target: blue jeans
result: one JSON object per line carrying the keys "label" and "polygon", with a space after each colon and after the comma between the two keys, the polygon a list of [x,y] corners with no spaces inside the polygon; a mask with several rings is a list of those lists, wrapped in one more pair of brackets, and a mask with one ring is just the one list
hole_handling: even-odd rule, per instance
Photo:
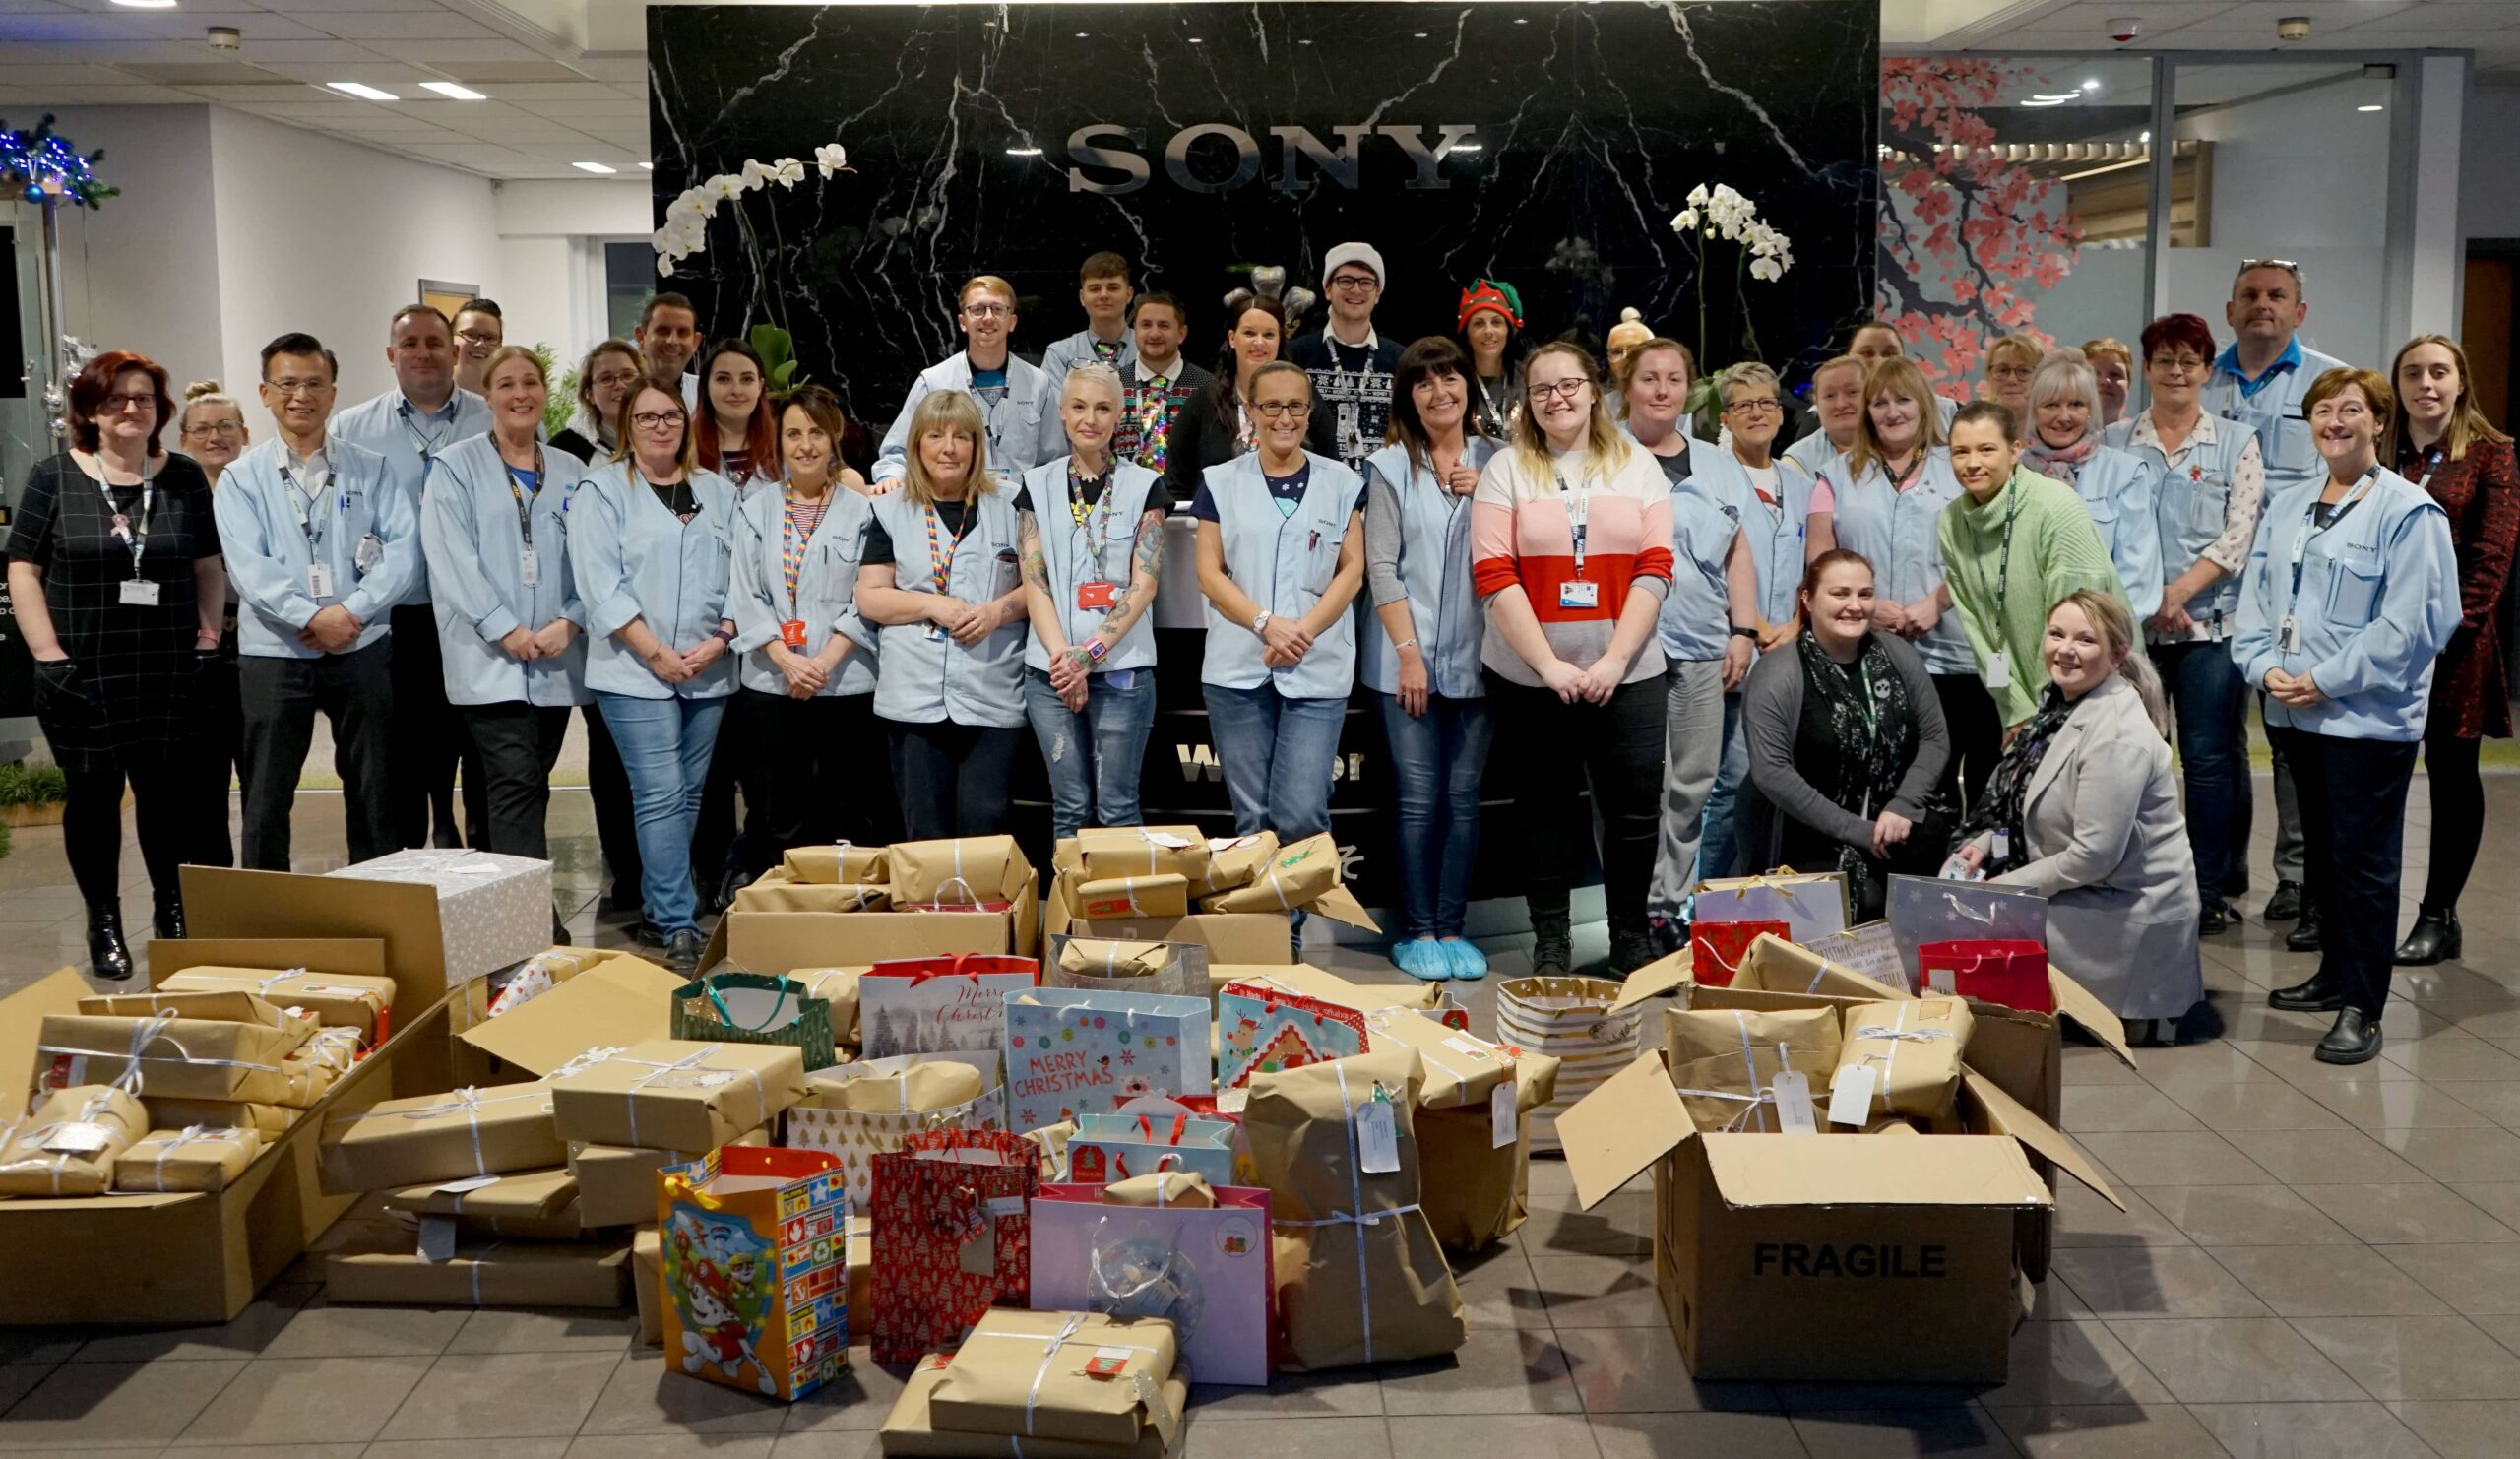
{"label": "blue jeans", "polygon": [[1722,738],[1723,748],[1714,784],[1705,800],[1698,861],[1700,881],[1748,873],[1734,869],[1734,860],[1739,852],[1736,831],[1738,793],[1747,774],[1746,738],[1741,722],[1741,693],[1737,690],[1724,694]]}
{"label": "blue jeans", "polygon": [[629,784],[642,865],[642,890],[646,918],[666,933],[696,929],[696,897],[692,874],[692,839],[726,698],[650,698],[599,692],[597,697],[619,752]]}
{"label": "blue jeans", "polygon": [[1025,708],[1048,772],[1054,837],[1064,839],[1086,826],[1135,826],[1143,823],[1138,793],[1145,751],[1156,706],[1154,670],[1139,668],[1129,689],[1112,686],[1106,673],[1092,677],[1085,710],[1072,713],[1051,687],[1046,672],[1027,668],[1025,680]]}
{"label": "blue jeans", "polygon": [[2201,898],[2208,907],[2226,902],[2226,886],[2245,856],[2242,827],[2250,793],[2245,742],[2247,687],[2226,642],[2192,642],[2153,646],[2150,653],[2174,707],[2187,828]]}
{"label": "blue jeans", "polygon": [[1347,699],[1282,697],[1271,683],[1247,690],[1205,683],[1203,690],[1211,730],[1230,797],[1237,836],[1272,829],[1285,844],[1327,831],[1330,794]]}
{"label": "blue jeans", "polygon": [[1478,848],[1481,781],[1492,738],[1491,723],[1484,698],[1449,698],[1429,693],[1423,716],[1410,717],[1394,694],[1376,694],[1390,749],[1397,798],[1396,844],[1405,924],[1400,935],[1405,939],[1460,936],[1464,929],[1469,889]]}

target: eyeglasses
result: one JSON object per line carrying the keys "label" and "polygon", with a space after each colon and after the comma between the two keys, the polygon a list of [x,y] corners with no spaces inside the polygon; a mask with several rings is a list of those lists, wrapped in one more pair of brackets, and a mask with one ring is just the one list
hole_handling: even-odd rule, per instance
{"label": "eyeglasses", "polygon": [[591,384],[598,388],[616,388],[637,384],[643,377],[640,372],[633,370],[624,370],[598,374],[592,377]]}
{"label": "eyeglasses", "polygon": [[1292,402],[1247,402],[1249,409],[1255,413],[1266,419],[1302,418],[1308,415],[1313,406],[1307,401]]}
{"label": "eyeglasses", "polygon": [[473,347],[486,346],[495,346],[501,343],[504,336],[474,331],[457,331],[455,338],[461,344]]}
{"label": "eyeglasses", "polygon": [[1537,383],[1529,385],[1526,390],[1527,398],[1534,402],[1542,402],[1553,399],[1573,400],[1590,382],[1578,376],[1551,383]]}
{"label": "eyeglasses", "polygon": [[2027,381],[2032,377],[2035,367],[2020,365],[1998,365],[1989,367],[1988,376],[1993,379],[2012,381]]}
{"label": "eyeglasses", "polygon": [[992,303],[966,304],[961,311],[968,317],[975,319],[983,319],[1003,317],[1012,317],[1014,310],[1002,304]]}
{"label": "eyeglasses", "polygon": [[218,421],[189,424],[182,427],[180,435],[192,437],[230,436],[241,436],[245,429],[240,421],[221,420]]}
{"label": "eyeglasses", "polygon": [[265,388],[284,399],[295,396],[318,396],[330,392],[334,387],[330,380],[296,378],[292,377],[265,382]]}
{"label": "eyeglasses", "polygon": [[1724,406],[1724,414],[1747,416],[1771,412],[1782,413],[1782,404],[1774,398],[1763,398],[1731,403]]}
{"label": "eyeglasses", "polygon": [[2155,354],[2148,359],[2149,367],[2167,373],[2189,373],[2207,368],[2208,361],[2197,355],[2185,355],[2174,356],[2163,354]]}
{"label": "eyeglasses", "polygon": [[152,393],[135,394],[112,394],[105,397],[100,404],[101,414],[116,414],[144,407],[154,412],[156,405],[156,396]]}
{"label": "eyeglasses", "polygon": [[1371,275],[1344,275],[1328,281],[1328,287],[1343,292],[1361,292],[1378,287],[1380,282]]}
{"label": "eyeglasses", "polygon": [[653,430],[679,427],[687,418],[687,412],[678,410],[667,412],[647,412],[634,413],[631,417],[634,425],[642,429]]}

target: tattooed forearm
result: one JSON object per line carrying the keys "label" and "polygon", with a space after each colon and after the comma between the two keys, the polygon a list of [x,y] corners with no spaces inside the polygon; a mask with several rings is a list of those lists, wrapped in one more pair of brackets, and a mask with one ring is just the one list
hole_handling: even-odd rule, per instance
{"label": "tattooed forearm", "polygon": [[1152,581],[1160,581],[1165,545],[1164,517],[1161,513],[1149,512],[1142,517],[1136,538],[1133,564],[1134,571]]}
{"label": "tattooed forearm", "polygon": [[1034,514],[1028,511],[1019,515],[1019,539],[1023,581],[1028,585],[1047,591],[1046,566],[1038,523]]}

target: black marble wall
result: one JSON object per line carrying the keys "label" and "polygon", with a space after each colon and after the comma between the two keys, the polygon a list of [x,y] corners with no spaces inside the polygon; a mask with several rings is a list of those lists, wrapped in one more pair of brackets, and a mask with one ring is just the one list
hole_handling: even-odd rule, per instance
{"label": "black marble wall", "polygon": [[[1815,362],[1871,295],[1877,9],[1862,0],[1770,0],[1766,3],[1384,3],[662,7],[649,11],[657,217],[684,188],[756,159],[803,159],[803,181],[765,187],[720,209],[705,247],[659,285],[693,294],[713,335],[766,320],[790,326],[804,366],[880,433],[914,371],[957,349],[952,292],[970,273],[1006,275],[1027,300],[1016,344],[1027,355],[1083,326],[1075,267],[1088,252],[1113,248],[1137,262],[1139,288],[1167,288],[1190,303],[1193,359],[1215,356],[1224,295],[1251,265],[1283,265],[1291,282],[1317,285],[1323,253],[1349,237],[1375,243],[1390,270],[1377,326],[1401,340],[1452,328],[1459,288],[1482,274],[1519,286],[1534,339],[1578,329],[1596,339],[1630,304],[1665,332],[1695,343],[1702,300],[1715,363],[1737,357],[1745,298],[1762,356],[1792,374]],[[1793,239],[1796,265],[1782,283],[1737,282],[1729,244],[1704,290],[1670,222],[1696,183],[1731,182]],[[854,170],[822,179],[813,150],[836,141]]]}

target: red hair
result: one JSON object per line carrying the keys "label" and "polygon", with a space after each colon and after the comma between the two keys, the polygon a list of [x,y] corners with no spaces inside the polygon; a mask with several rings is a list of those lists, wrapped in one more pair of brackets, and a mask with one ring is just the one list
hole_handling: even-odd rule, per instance
{"label": "red hair", "polygon": [[148,438],[147,456],[154,458],[163,454],[160,436],[174,410],[167,371],[149,357],[131,350],[107,350],[95,356],[81,368],[70,384],[68,416],[73,438],[79,448],[93,453],[99,449],[100,435],[97,414],[122,374],[136,370],[144,373],[151,379],[155,400],[155,422]]}
{"label": "red hair", "polygon": [[2210,362],[2218,352],[2210,327],[2202,317],[2191,313],[2174,313],[2158,318],[2144,328],[2139,338],[2146,360],[2169,346],[2183,346]]}

